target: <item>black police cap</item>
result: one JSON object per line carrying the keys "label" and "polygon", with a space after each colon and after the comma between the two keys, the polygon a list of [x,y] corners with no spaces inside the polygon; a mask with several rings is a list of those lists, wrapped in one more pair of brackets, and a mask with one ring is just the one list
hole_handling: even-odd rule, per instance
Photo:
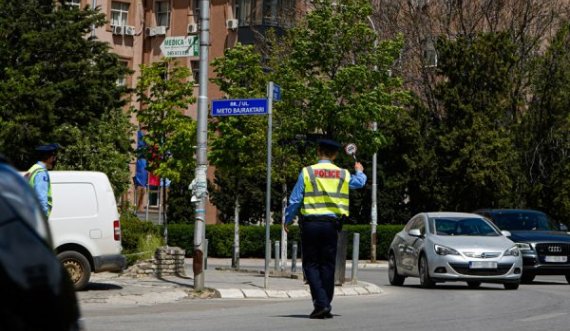
{"label": "black police cap", "polygon": [[56,143],[52,143],[50,144],[46,144],[37,146],[35,149],[37,152],[42,153],[55,153],[60,147],[60,145]]}
{"label": "black police cap", "polygon": [[328,148],[331,149],[338,150],[341,148],[341,144],[333,140],[329,139],[320,139],[316,142],[318,142],[319,146],[323,146]]}

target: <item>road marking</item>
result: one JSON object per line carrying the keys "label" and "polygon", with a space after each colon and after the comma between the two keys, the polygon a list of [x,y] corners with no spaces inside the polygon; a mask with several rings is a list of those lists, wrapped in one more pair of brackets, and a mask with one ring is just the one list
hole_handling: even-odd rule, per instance
{"label": "road marking", "polygon": [[524,319],[520,319],[520,321],[525,322],[530,322],[544,320],[553,318],[565,315],[567,315],[567,313],[561,313],[563,312],[559,313],[554,313],[538,315],[530,317]]}

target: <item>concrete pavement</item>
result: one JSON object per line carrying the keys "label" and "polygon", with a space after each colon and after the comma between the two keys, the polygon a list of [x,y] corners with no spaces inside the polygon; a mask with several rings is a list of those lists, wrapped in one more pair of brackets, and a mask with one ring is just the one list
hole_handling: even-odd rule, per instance
{"label": "concrete pavement", "polygon": [[[202,291],[195,291],[193,287],[194,283],[192,268],[192,259],[185,259],[186,277],[170,277],[158,278],[150,276],[139,278],[135,278],[126,274],[106,273],[93,274],[90,282],[86,290],[77,293],[81,305],[92,304],[148,305],[172,302],[185,299],[219,298],[228,299],[285,299],[310,298],[309,288],[302,278],[300,262],[297,267],[299,272],[295,273],[290,273],[290,262],[283,272],[270,271],[266,289],[263,271],[265,263],[264,259],[240,259],[240,267],[237,271],[231,268],[231,259],[209,258],[204,275],[206,289]],[[377,295],[382,292],[380,288],[373,284],[361,281],[352,282],[349,278],[351,274],[350,269],[352,264],[348,262],[346,266],[346,280],[344,284],[335,287],[335,296]],[[359,269],[372,269],[387,268],[387,262],[370,263],[365,261],[359,261]],[[269,268],[273,269],[275,265],[271,264]]]}

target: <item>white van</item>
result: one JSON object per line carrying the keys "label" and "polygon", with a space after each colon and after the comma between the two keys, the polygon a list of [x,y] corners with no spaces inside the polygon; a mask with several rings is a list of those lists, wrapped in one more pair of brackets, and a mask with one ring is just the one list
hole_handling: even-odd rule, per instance
{"label": "white van", "polygon": [[126,266],[126,259],[121,253],[121,231],[118,212],[115,197],[110,183],[106,175],[100,172],[78,171],[49,171],[52,186],[53,206],[49,221],[56,253],[58,257],[71,276],[77,290],[83,289],[87,284],[90,278],[91,272],[114,271],[120,271]]}

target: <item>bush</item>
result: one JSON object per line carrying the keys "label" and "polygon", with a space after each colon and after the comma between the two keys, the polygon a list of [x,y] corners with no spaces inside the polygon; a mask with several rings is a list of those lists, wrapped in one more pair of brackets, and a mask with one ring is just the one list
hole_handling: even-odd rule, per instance
{"label": "bush", "polygon": [[[233,250],[234,224],[206,225],[206,238],[208,238],[208,257],[231,258]],[[265,226],[241,225],[239,230],[240,234],[240,258],[265,258]],[[137,243],[141,235],[152,234],[160,238],[161,226],[136,219],[122,223],[123,229],[123,245],[126,254],[140,252]],[[188,257],[193,255],[194,224],[169,224],[168,229],[168,245],[179,247],[185,250]],[[348,240],[347,259],[352,259],[352,246],[354,233],[360,233],[360,259],[370,259],[370,241],[371,229],[369,225],[345,225],[342,230],[347,232]],[[378,225],[377,230],[377,248],[376,253],[377,259],[386,259],[388,248],[395,234],[403,229],[403,225]],[[292,243],[296,241],[299,245],[299,257],[300,255],[300,237],[299,226],[290,226],[288,237],[288,256],[291,256]],[[274,242],[281,239],[281,225],[272,225],[270,229],[271,249],[274,250]]]}

